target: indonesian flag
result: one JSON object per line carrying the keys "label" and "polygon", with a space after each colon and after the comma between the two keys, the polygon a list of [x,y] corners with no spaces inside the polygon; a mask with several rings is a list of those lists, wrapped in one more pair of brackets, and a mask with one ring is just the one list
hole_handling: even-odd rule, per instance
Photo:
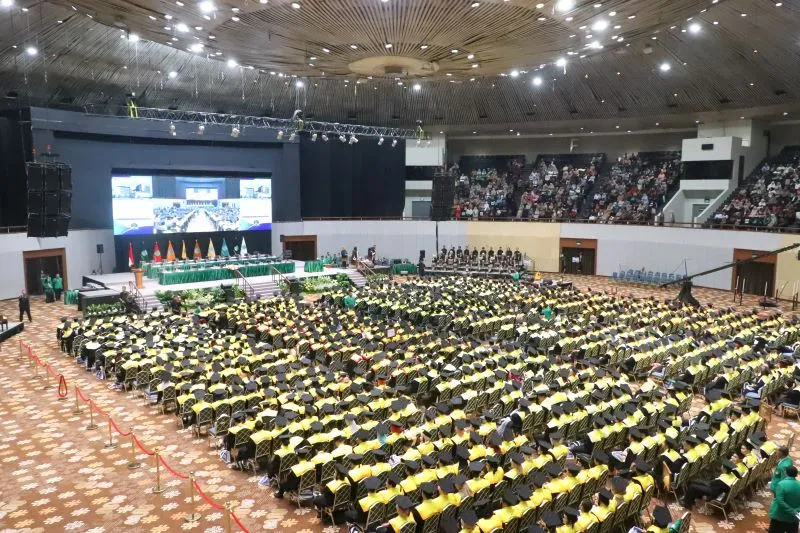
{"label": "indonesian flag", "polygon": [[202,259],[202,252],[198,241],[196,240],[193,253],[193,259],[198,260]]}
{"label": "indonesian flag", "polygon": [[130,269],[131,268],[135,265],[134,253],[132,245],[132,243],[129,243],[128,265]]}
{"label": "indonesian flag", "polygon": [[216,256],[216,254],[212,239],[209,239],[209,245],[207,253],[207,258],[210,259],[214,259]]}
{"label": "indonesian flag", "polygon": [[168,241],[168,248],[166,256],[166,261],[171,262],[175,261],[176,257],[173,246],[170,239],[170,241]]}
{"label": "indonesian flag", "polygon": [[185,241],[182,240],[182,246],[181,259],[184,260],[188,259]]}
{"label": "indonesian flag", "polygon": [[155,243],[153,255],[153,262],[157,263],[161,263],[162,261],[162,256],[161,254],[159,245],[157,241]]}

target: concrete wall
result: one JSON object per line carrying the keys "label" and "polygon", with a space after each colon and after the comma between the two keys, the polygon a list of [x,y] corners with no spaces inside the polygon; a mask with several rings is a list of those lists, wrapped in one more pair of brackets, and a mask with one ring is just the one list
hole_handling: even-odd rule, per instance
{"label": "concrete wall", "polygon": [[696,136],[690,130],[657,134],[637,134],[562,136],[527,138],[522,136],[518,137],[482,137],[474,139],[454,138],[447,138],[447,162],[457,162],[462,155],[509,155],[524,154],[528,162],[534,162],[538,154],[569,153],[572,139],[576,139],[577,145],[574,151],[578,153],[593,153],[606,152],[610,160],[626,153],[649,151],[663,151],[680,150],[683,138]]}
{"label": "concrete wall", "polygon": [[29,238],[23,233],[0,235],[0,263],[2,270],[0,277],[0,299],[15,298],[25,286],[23,252],[60,248],[64,248],[66,253],[67,287],[72,288],[81,287],[82,276],[98,268],[99,263],[96,248],[96,244],[103,244],[106,252],[103,256],[103,271],[109,273],[115,268],[114,259],[114,238],[111,230],[80,230],[70,231],[68,236],[55,238]]}

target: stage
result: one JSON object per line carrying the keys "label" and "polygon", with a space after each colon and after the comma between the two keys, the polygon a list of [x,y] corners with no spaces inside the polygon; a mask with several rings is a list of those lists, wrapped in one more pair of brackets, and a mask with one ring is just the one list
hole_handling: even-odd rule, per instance
{"label": "stage", "polygon": [[[155,295],[157,291],[168,291],[175,292],[193,289],[217,287],[236,283],[236,279],[219,280],[180,284],[161,285],[158,280],[144,278],[143,283],[144,287],[139,289],[149,309],[160,304]],[[127,288],[134,283],[134,276],[133,272],[96,275],[85,275],[83,279],[102,286],[110,290],[121,292],[123,288]],[[247,282],[263,297],[270,297],[279,291],[276,275],[246,277]],[[310,277],[329,276],[352,273],[355,269],[327,268],[320,272],[304,272],[305,261],[295,261],[295,272],[284,276],[301,279]]]}
{"label": "stage", "polygon": [[21,322],[16,322],[8,321],[8,329],[3,328],[0,332],[0,343],[20,333],[24,330],[24,324]]}

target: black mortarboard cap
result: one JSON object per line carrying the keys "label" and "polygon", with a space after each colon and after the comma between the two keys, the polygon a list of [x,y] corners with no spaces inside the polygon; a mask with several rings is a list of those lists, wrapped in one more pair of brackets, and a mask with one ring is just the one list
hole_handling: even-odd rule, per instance
{"label": "black mortarboard cap", "polygon": [[667,507],[661,506],[656,506],[652,513],[653,521],[658,527],[663,528],[667,528],[671,520],[671,515]]}
{"label": "black mortarboard cap", "polygon": [[519,501],[519,497],[514,491],[510,490],[505,490],[502,495],[502,499],[504,503],[510,506],[516,505]]}
{"label": "black mortarboard cap", "polygon": [[414,505],[413,501],[407,496],[403,495],[398,495],[394,501],[395,505],[406,511],[411,509]]}
{"label": "black mortarboard cap", "polygon": [[547,511],[542,514],[541,518],[542,520],[548,528],[556,528],[562,525],[562,520],[559,514],[551,511]]}

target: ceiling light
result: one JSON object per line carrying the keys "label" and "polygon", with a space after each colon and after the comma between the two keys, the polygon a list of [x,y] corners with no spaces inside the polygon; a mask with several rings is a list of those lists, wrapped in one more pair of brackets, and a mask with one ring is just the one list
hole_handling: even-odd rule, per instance
{"label": "ceiling light", "polygon": [[781,7],[783,5],[782,2],[776,2],[775,5],[775,7]]}
{"label": "ceiling light", "polygon": [[479,66],[479,64],[475,63],[476,64],[472,64],[472,68],[478,68]]}
{"label": "ceiling light", "polygon": [[388,44],[385,44],[385,48],[388,49],[390,49],[394,46],[390,43],[386,43]]}
{"label": "ceiling light", "polygon": [[178,73],[175,71],[171,71],[168,73],[168,77],[171,79],[175,79],[177,77]]}
{"label": "ceiling light", "polygon": [[701,28],[700,24],[696,23],[692,23],[688,28],[690,33],[698,33],[701,29]]}
{"label": "ceiling light", "polygon": [[519,71],[515,69],[510,72],[510,76],[514,78],[518,77],[519,75]]}
{"label": "ceiling light", "polygon": [[598,8],[602,7],[602,4],[600,3],[595,3],[593,7]]}
{"label": "ceiling light", "polygon": [[176,127],[172,121],[169,126],[169,131],[173,137],[177,135],[176,128]]}
{"label": "ceiling light", "polygon": [[620,36],[620,37],[617,38],[617,42],[623,42],[624,40],[624,38]]}
{"label": "ceiling light", "polygon": [[318,134],[316,132],[311,135],[311,140],[312,142],[316,142],[317,138],[318,138]]}
{"label": "ceiling light", "polygon": [[609,24],[607,20],[603,19],[596,21],[592,26],[592,30],[597,31],[603,31],[608,28]]}
{"label": "ceiling light", "polygon": [[588,45],[589,48],[596,49],[601,49],[604,47],[598,41],[594,41]]}
{"label": "ceiling light", "polygon": [[571,17],[567,17],[566,16],[565,21],[570,22],[573,20],[573,17],[569,16]]}
{"label": "ceiling light", "polygon": [[535,7],[538,9],[542,9],[544,6],[544,4],[542,3],[537,3]]}
{"label": "ceiling light", "polygon": [[413,86],[413,90],[418,92],[419,91],[421,90],[421,84],[417,83],[416,82]]}
{"label": "ceiling light", "polygon": [[473,2],[471,5],[472,8],[475,8],[480,6],[480,3],[478,2]]}
{"label": "ceiling light", "polygon": [[471,60],[475,58],[474,54],[469,54],[467,57],[468,60]]}
{"label": "ceiling light", "polygon": [[0,7],[11,7],[14,5],[14,1],[12,0],[0,0]]}
{"label": "ceiling light", "polygon": [[421,45],[420,48],[424,50],[428,48],[428,45]]}
{"label": "ceiling light", "polygon": [[202,26],[195,26],[195,30],[200,31],[203,29]]}
{"label": "ceiling light", "polygon": [[741,17],[745,17],[748,15],[745,13],[741,13]]}
{"label": "ceiling light", "polygon": [[391,144],[392,147],[396,147],[397,143],[398,143],[397,139],[393,139],[392,143]]}
{"label": "ceiling light", "polygon": [[214,12],[216,8],[215,4],[209,0],[205,0],[197,4],[201,12],[206,14]]}
{"label": "ceiling light", "polygon": [[565,67],[567,63],[566,59],[564,58],[560,58],[555,62],[556,66],[563,67]]}
{"label": "ceiling light", "polygon": [[239,136],[240,132],[238,125],[233,125],[231,131],[230,136],[234,138],[236,138]]}
{"label": "ceiling light", "polygon": [[667,62],[663,62],[659,67],[659,69],[663,72],[667,72],[671,69],[671,65]]}
{"label": "ceiling light", "polygon": [[546,19],[546,17],[541,16],[540,18],[539,16],[537,20],[540,21],[545,21]]}
{"label": "ceiling light", "polygon": [[301,7],[300,3],[298,2],[292,2],[291,5],[292,8],[295,9],[300,9]]}
{"label": "ceiling light", "polygon": [[229,68],[233,68],[239,65],[238,64],[235,59],[228,59],[227,61],[227,65]]}
{"label": "ceiling light", "polygon": [[204,46],[202,43],[194,43],[189,47],[192,52],[198,53],[202,51]]}
{"label": "ceiling light", "polygon": [[789,112],[783,112],[783,116],[788,116],[789,114]]}
{"label": "ceiling light", "polygon": [[656,122],[655,125],[656,126],[660,126],[660,122]]}
{"label": "ceiling light", "polygon": [[298,80],[295,82],[295,86],[298,88],[302,88],[304,87],[304,83],[302,80]]}
{"label": "ceiling light", "polygon": [[31,56],[36,56],[38,53],[38,51],[36,47],[30,46],[26,48],[26,53]]}
{"label": "ceiling light", "polygon": [[356,49],[358,48],[357,45],[353,44],[350,45],[351,49]]}
{"label": "ceiling light", "polygon": [[616,11],[612,11],[607,14],[611,17],[612,17],[616,16],[617,12]]}
{"label": "ceiling light", "polygon": [[183,33],[188,32],[189,30],[188,26],[184,23],[179,23],[175,25],[176,30]]}
{"label": "ceiling light", "polygon": [[717,21],[713,21],[712,25],[713,23],[713,25],[717,25],[720,23]]}
{"label": "ceiling light", "polygon": [[542,78],[539,76],[535,76],[532,81],[533,85],[536,86],[541,86],[542,84]]}
{"label": "ceiling light", "polygon": [[130,42],[137,43],[140,39],[140,37],[136,34],[135,33],[129,35],[128,38]]}
{"label": "ceiling light", "polygon": [[627,19],[630,19],[631,20],[636,18],[636,15],[631,15],[627,17],[629,18]]}
{"label": "ceiling light", "polygon": [[557,0],[555,7],[557,11],[566,12],[572,10],[575,6],[575,0]]}
{"label": "ceiling light", "polygon": [[237,22],[241,19],[240,18],[236,16],[235,16],[231,18],[232,21]]}
{"label": "ceiling light", "polygon": [[268,2],[268,0],[259,0],[259,3],[262,4],[267,4]]}
{"label": "ceiling light", "polygon": [[456,54],[458,53],[458,50],[457,49],[453,49],[452,48],[451,53]]}
{"label": "ceiling light", "polygon": [[184,5],[183,1],[177,0],[176,3],[179,7],[183,7]]}

